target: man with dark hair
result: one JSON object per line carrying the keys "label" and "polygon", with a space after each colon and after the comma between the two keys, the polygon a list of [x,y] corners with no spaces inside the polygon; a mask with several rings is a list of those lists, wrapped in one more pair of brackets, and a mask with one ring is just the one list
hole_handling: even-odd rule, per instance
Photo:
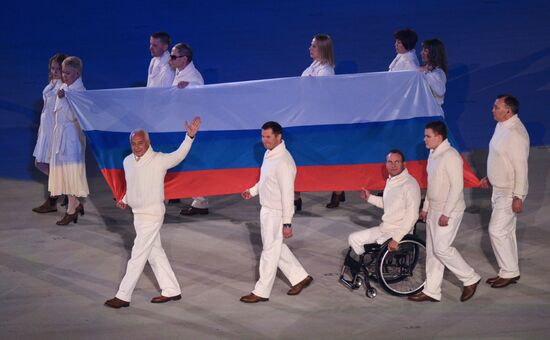
{"label": "man with dark hair", "polygon": [[156,32],[151,35],[150,40],[150,49],[152,57],[148,71],[147,87],[168,87],[172,85],[175,73],[174,70],[169,63],[170,57],[168,50],[170,43],[170,37],[168,33],[164,32]]}
{"label": "man with dark hair", "polygon": [[248,200],[259,194],[261,207],[260,217],[261,225],[261,234],[263,246],[259,268],[259,278],[253,291],[249,294],[241,297],[240,301],[247,303],[255,303],[268,300],[272,289],[278,268],[282,271],[292,285],[287,295],[297,295],[305,288],[310,285],[313,280],[283,241],[283,238],[292,238],[292,229],[291,224],[294,213],[294,184],[296,173],[296,164],[288,151],[282,138],[283,134],[281,125],[276,122],[267,122],[262,127],[261,135],[263,144],[266,150],[261,168],[260,179],[252,188],[246,190],[241,194],[244,199]]}
{"label": "man with dark hair", "polygon": [[420,189],[417,181],[410,175],[405,167],[405,159],[403,153],[399,150],[391,150],[386,157],[386,168],[388,172],[388,176],[382,197],[370,194],[368,190],[364,188],[361,191],[361,198],[365,201],[385,210],[382,218],[382,222],[379,226],[370,228],[352,233],[348,238],[348,243],[357,255],[364,254],[364,244],[375,243],[382,244],[386,241],[391,238],[388,248],[391,252],[397,250],[399,243],[404,236],[412,230],[418,218],[418,214],[420,203]]}
{"label": "man with dark hair", "polygon": [[426,284],[423,291],[408,297],[412,301],[427,301],[438,302],[441,298],[441,288],[445,267],[452,271],[464,285],[463,291],[460,298],[462,302],[469,300],[474,294],[481,278],[452,245],[458,231],[465,209],[463,190],[463,162],[461,156],[450,144],[447,139],[447,128],[443,122],[437,121],[426,125],[424,139],[426,146],[430,151],[427,167],[428,181],[426,198],[419,218],[427,222],[426,231]]}
{"label": "man with dark hair", "polygon": [[493,209],[489,225],[489,233],[493,250],[495,254],[500,270],[496,277],[489,278],[486,282],[494,288],[502,288],[518,281],[520,277],[516,233],[517,214],[523,212],[523,203],[528,192],[528,161],[530,142],[528,133],[518,116],[519,108],[519,102],[513,95],[499,95],[495,101],[492,112],[497,125],[489,145],[489,151],[487,169],[488,176],[481,180],[481,188],[488,188],[492,185],[492,205]]}
{"label": "man with dark hair", "polygon": [[395,43],[394,45],[396,50],[397,55],[392,62],[389,67],[389,71],[399,71],[416,70],[419,66],[419,62],[414,48],[417,42],[417,33],[410,29],[403,29],[394,33]]}

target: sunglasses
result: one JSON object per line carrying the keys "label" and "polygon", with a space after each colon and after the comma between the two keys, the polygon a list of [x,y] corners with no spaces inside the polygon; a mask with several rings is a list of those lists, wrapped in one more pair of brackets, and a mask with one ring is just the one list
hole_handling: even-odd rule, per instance
{"label": "sunglasses", "polygon": [[175,60],[179,58],[185,57],[186,56],[182,56],[170,55],[170,59],[173,60]]}

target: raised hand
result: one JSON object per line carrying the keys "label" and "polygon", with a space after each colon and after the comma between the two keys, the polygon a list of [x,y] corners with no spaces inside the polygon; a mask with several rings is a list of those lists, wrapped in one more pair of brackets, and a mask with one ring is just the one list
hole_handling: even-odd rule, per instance
{"label": "raised hand", "polygon": [[199,129],[200,125],[201,125],[201,121],[200,117],[194,117],[190,125],[186,120],[185,125],[186,131],[188,136],[192,138],[194,138],[194,137]]}

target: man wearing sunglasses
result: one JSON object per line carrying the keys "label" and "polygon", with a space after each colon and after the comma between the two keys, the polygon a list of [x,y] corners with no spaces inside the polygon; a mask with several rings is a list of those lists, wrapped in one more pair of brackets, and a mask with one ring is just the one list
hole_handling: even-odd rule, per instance
{"label": "man wearing sunglasses", "polygon": [[[176,86],[180,89],[183,89],[189,86],[204,85],[204,81],[202,76],[199,71],[195,68],[193,61],[193,52],[191,47],[185,43],[178,43],[172,48],[170,56],[170,65],[176,70],[176,74],[171,86]],[[207,197],[193,197],[193,201],[190,206],[182,209],[180,213],[182,215],[188,216],[193,215],[204,215],[209,213],[209,205]]]}

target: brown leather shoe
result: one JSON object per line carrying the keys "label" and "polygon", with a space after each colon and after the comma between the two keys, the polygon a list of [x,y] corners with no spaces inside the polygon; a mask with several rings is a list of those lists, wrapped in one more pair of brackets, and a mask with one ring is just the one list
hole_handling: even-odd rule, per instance
{"label": "brown leather shoe", "polygon": [[161,295],[156,297],[152,298],[151,303],[165,303],[171,301],[177,301],[182,299],[181,294],[178,295],[170,297],[166,297]]}
{"label": "brown leather shoe", "polygon": [[481,279],[475,283],[471,285],[465,286],[463,287],[463,291],[461,296],[460,299],[461,302],[464,302],[472,298],[476,291],[478,285],[481,281]]}
{"label": "brown leather shoe", "polygon": [[78,212],[73,213],[75,214],[69,214],[65,213],[64,217],[60,220],[55,223],[58,225],[67,225],[71,222],[73,222],[76,224],[78,221]]}
{"label": "brown leather shoe", "polygon": [[124,307],[129,307],[130,303],[115,297],[111,299],[106,301],[104,304],[105,306],[117,309]]}
{"label": "brown leather shoe", "polygon": [[268,301],[270,300],[268,298],[264,298],[254,295],[256,294],[251,293],[249,294],[241,297],[240,300],[241,302],[248,303],[254,303]]}
{"label": "brown leather shoe", "polygon": [[56,212],[57,210],[57,198],[55,197],[50,197],[46,199],[46,200],[41,206],[33,208],[32,211],[36,212],[37,213],[43,213]]}
{"label": "brown leather shoe", "polygon": [[486,282],[487,284],[491,285],[500,278],[498,275],[496,277],[492,277],[487,279]]}
{"label": "brown leather shoe", "polygon": [[520,278],[520,276],[516,276],[518,277],[510,278],[503,278],[499,277],[496,281],[495,280],[491,286],[493,288],[503,288],[511,284],[515,284]]}
{"label": "brown leather shoe", "polygon": [[419,293],[409,296],[408,295],[408,300],[418,302],[430,301],[431,302],[439,302],[439,300],[437,300],[423,293],[424,292],[419,292]]}
{"label": "brown leather shoe", "polygon": [[312,277],[308,275],[305,279],[300,282],[292,287],[288,290],[287,295],[298,295],[303,289],[307,287],[312,283],[313,279]]}

